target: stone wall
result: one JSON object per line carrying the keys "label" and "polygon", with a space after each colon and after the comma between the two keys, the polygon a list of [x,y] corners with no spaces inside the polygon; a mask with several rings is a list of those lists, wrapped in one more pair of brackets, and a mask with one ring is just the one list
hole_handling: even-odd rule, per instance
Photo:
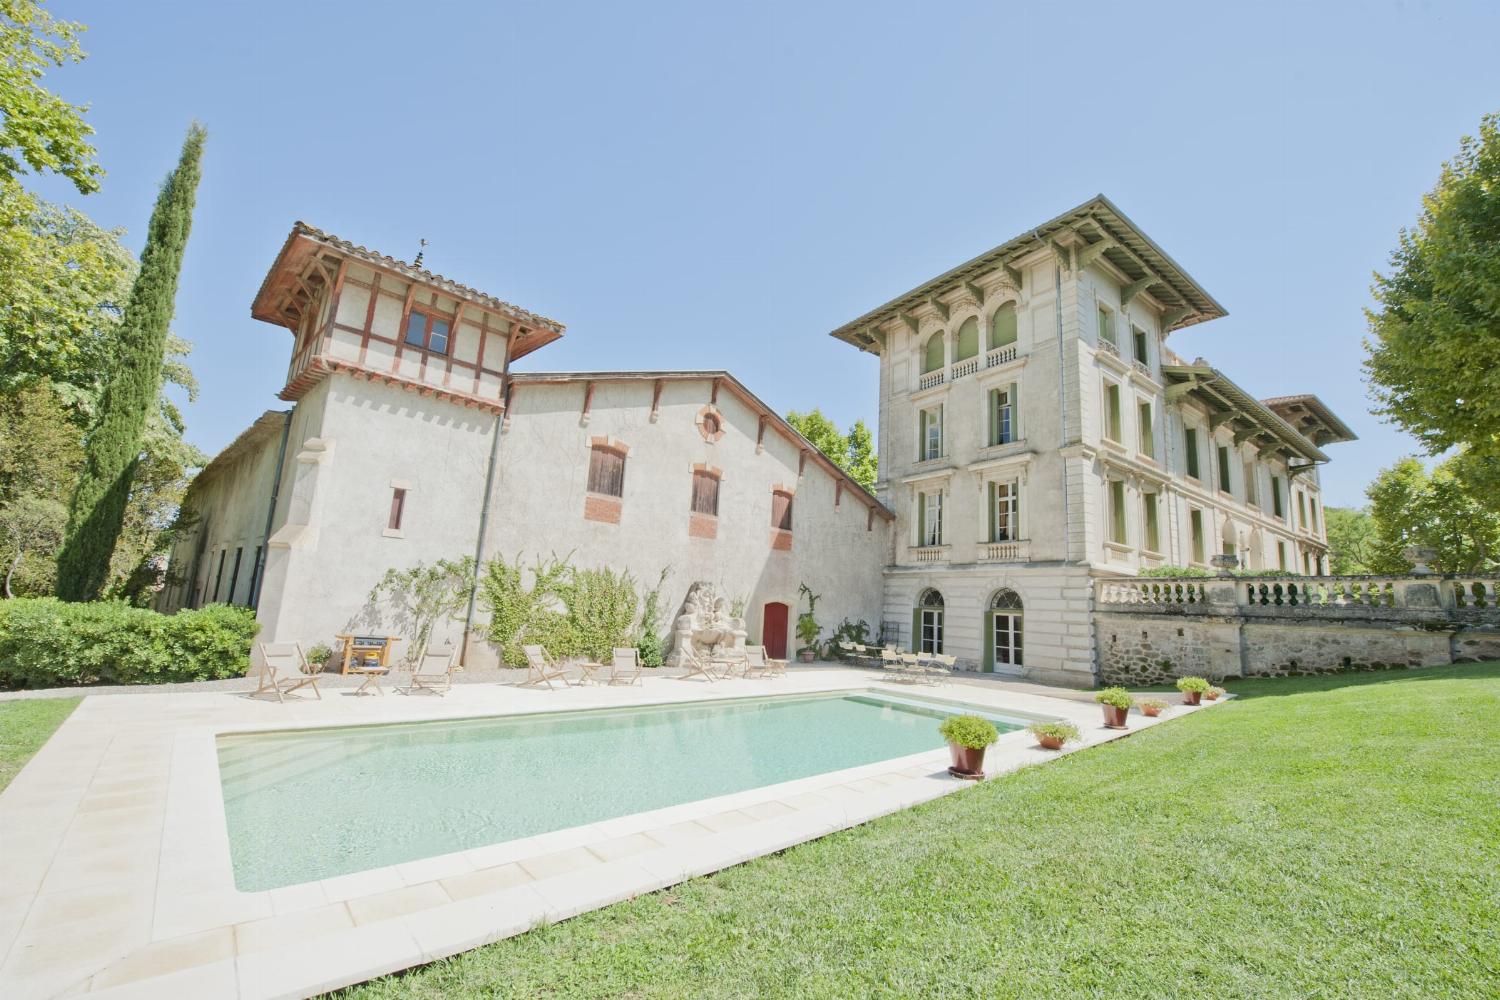
{"label": "stone wall", "polygon": [[1475,601],[1474,582],[1449,578],[1299,578],[1286,580],[1102,581],[1096,584],[1094,620],[1099,681],[1133,686],[1166,683],[1180,676],[1197,675],[1219,680],[1227,677],[1304,675],[1435,666],[1455,662],[1500,659],[1500,607],[1495,602],[1496,582],[1483,583]]}

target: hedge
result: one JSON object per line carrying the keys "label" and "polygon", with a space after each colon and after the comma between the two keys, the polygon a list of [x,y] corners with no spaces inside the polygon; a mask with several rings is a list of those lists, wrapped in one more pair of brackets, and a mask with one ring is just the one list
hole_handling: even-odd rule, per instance
{"label": "hedge", "polygon": [[251,609],[217,604],[167,615],[117,602],[67,603],[51,598],[14,598],[0,601],[0,690],[86,685],[172,683],[243,676],[248,668],[251,645],[259,626]]}

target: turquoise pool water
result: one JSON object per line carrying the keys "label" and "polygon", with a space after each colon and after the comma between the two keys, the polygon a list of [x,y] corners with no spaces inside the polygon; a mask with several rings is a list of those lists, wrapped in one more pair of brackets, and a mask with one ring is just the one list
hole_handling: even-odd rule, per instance
{"label": "turquoise pool water", "polygon": [[[938,720],[955,709],[897,705],[861,695],[835,695],[470,720],[220,736],[217,749],[236,884],[243,891],[263,890],[415,860],[941,748]],[[1003,732],[1020,727],[997,721]]]}

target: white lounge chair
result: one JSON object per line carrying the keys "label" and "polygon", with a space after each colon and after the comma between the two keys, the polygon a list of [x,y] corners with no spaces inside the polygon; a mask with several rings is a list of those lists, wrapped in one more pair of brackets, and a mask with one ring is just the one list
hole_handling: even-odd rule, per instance
{"label": "white lounge chair", "polygon": [[284,702],[284,694],[309,686],[320,701],[322,696],[316,684],[320,669],[308,663],[299,642],[285,643],[259,643],[262,660],[258,686],[253,695],[274,691],[279,702]]}
{"label": "white lounge chair", "polygon": [[924,677],[932,683],[941,683],[951,678],[952,669],[956,664],[956,656],[943,654],[933,654],[923,666]]}
{"label": "white lounge chair", "polygon": [[522,648],[528,663],[528,678],[519,686],[533,686],[539,684],[545,684],[552,690],[552,680],[561,680],[567,687],[569,683],[565,669],[554,662],[541,645],[523,645]]}
{"label": "white lounge chair", "polygon": [[686,668],[687,672],[676,679],[687,680],[696,677],[700,677],[712,683],[717,680],[706,664],[695,652],[689,643],[681,647],[681,665]]}
{"label": "white lounge chair", "polygon": [[448,693],[452,686],[452,675],[457,666],[458,649],[454,648],[441,650],[426,649],[413,670],[407,692],[411,694],[417,691],[429,691],[440,695]]}
{"label": "white lounge chair", "polygon": [[612,664],[613,670],[610,683],[628,685],[638,683],[643,683],[643,675],[638,650],[633,647],[613,647],[612,652]]}
{"label": "white lounge chair", "polygon": [[880,665],[884,674],[889,674],[893,680],[901,682],[911,682],[914,678],[910,669],[900,653],[893,649],[886,648],[881,650]]}
{"label": "white lounge chair", "polygon": [[784,676],[786,672],[786,661],[768,658],[765,654],[764,646],[745,646],[745,674],[747,678],[754,676]]}

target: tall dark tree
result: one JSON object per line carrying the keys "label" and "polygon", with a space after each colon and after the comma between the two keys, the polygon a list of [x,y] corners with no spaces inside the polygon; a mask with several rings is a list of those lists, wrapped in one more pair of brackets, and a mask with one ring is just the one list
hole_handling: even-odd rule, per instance
{"label": "tall dark tree", "polygon": [[132,483],[142,452],[143,435],[158,398],[181,265],[191,226],[206,131],[195,122],[188,131],[177,167],[165,180],[151,217],[140,267],[121,321],[112,371],[100,399],[98,419],[85,444],[85,463],[70,508],[68,531],[59,557],[57,595],[66,600],[97,599],[108,577],[111,556],[120,533]]}

